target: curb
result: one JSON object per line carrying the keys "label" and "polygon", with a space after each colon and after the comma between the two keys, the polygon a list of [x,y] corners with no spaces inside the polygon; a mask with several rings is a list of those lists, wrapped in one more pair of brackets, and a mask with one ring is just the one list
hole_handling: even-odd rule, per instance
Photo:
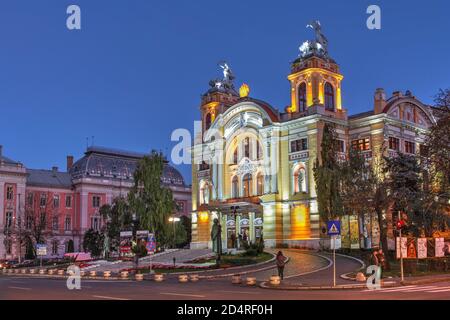
{"label": "curb", "polygon": [[444,277],[430,278],[426,279],[410,280],[406,280],[402,282],[399,282],[403,285],[413,285],[424,284],[441,282],[445,282],[450,281],[450,276],[446,276]]}

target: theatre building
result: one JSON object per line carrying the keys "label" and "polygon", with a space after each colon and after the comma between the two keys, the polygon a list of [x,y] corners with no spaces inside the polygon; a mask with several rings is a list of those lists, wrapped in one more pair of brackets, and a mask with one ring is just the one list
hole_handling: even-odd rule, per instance
{"label": "theatre building", "polygon": [[[75,162],[72,156],[67,156],[67,170],[62,171],[55,167],[50,170],[39,170],[27,168],[22,164],[3,155],[2,147],[0,145],[0,259],[17,259],[19,255],[25,257],[26,243],[19,247],[18,240],[24,234],[41,230],[47,246],[47,258],[61,257],[69,248],[69,243],[73,242],[74,251],[82,251],[82,244],[84,233],[90,229],[101,231],[105,222],[99,213],[100,207],[105,204],[111,204],[116,197],[126,196],[130,188],[134,185],[133,174],[139,161],[145,154],[100,147],[89,147],[81,158]],[[191,204],[191,189],[185,182],[180,172],[167,162],[160,182],[171,189],[178,208],[174,214],[181,215],[188,215]]]}
{"label": "theatre building", "polygon": [[[368,162],[381,156],[385,145],[387,155],[394,156],[398,152],[414,154],[419,153],[427,131],[434,120],[430,106],[421,102],[410,92],[394,92],[389,98],[383,89],[375,89],[373,103],[366,112],[350,115],[342,100],[343,90],[341,86],[344,77],[340,71],[338,63],[330,57],[319,24],[316,28],[316,40],[302,43],[299,57],[291,63],[290,71],[287,75],[290,105],[281,111],[263,100],[251,97],[249,87],[243,84],[238,91],[234,86],[235,77],[226,62],[221,65],[224,74],[223,79],[211,80],[209,89],[201,98],[200,112],[203,132],[196,137],[192,151],[192,248],[202,248],[211,247],[210,230],[215,218],[219,219],[222,229],[224,249],[236,246],[234,239],[242,237],[254,242],[262,237],[267,247],[287,246],[292,247],[318,248],[325,237],[322,231],[325,223],[319,219],[316,190],[312,168],[320,151],[322,133],[325,123],[331,123],[335,126],[340,144],[339,157],[344,158],[349,147],[359,148]],[[347,244],[353,248],[368,247],[379,242],[378,222],[375,217],[359,218],[348,216]]]}

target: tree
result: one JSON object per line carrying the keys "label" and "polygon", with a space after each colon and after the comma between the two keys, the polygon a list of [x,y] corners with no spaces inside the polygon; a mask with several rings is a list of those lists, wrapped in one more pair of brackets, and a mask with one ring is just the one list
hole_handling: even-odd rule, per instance
{"label": "tree", "polygon": [[89,229],[85,234],[83,240],[83,247],[85,251],[89,252],[95,257],[99,257],[101,254],[103,247],[104,236],[100,233],[99,232],[92,229]]}
{"label": "tree", "polygon": [[134,185],[130,191],[128,198],[130,206],[132,212],[136,213],[139,218],[141,228],[148,230],[155,234],[156,239],[161,245],[169,244],[168,239],[169,227],[167,222],[170,215],[174,212],[175,206],[171,190],[162,183],[162,178],[165,162],[163,155],[153,150],[150,156],[145,156],[139,163],[134,173]]}
{"label": "tree", "polygon": [[316,186],[318,207],[319,213],[323,221],[327,221],[341,216],[343,212],[341,199],[339,194],[340,174],[340,169],[338,161],[338,143],[334,125],[326,123],[323,129],[323,135],[321,145],[320,158],[316,159],[313,171]]}
{"label": "tree", "polygon": [[132,216],[129,205],[126,198],[119,197],[114,199],[111,205],[107,204],[102,206],[99,211],[105,222],[105,231],[107,235],[110,240],[110,250],[115,251],[119,250],[120,240],[120,232],[123,230],[130,230],[132,226]]}

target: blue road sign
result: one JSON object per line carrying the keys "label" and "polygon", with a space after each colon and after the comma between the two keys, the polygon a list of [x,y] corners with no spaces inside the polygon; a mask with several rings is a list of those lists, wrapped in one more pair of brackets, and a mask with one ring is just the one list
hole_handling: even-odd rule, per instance
{"label": "blue road sign", "polygon": [[330,236],[336,236],[341,234],[341,225],[340,221],[328,221],[327,224],[327,234]]}

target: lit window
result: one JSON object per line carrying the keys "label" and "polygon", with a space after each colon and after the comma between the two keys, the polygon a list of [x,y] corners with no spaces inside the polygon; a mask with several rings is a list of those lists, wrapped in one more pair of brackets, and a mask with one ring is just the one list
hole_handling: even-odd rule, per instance
{"label": "lit window", "polygon": [[370,150],[370,139],[368,138],[363,138],[361,139],[353,140],[352,143],[352,147],[356,150],[365,151]]}
{"label": "lit window", "polygon": [[249,197],[252,193],[251,187],[252,183],[252,178],[251,174],[246,174],[243,178],[243,189],[244,197]]}
{"label": "lit window", "polygon": [[307,106],[306,93],[306,83],[302,83],[298,88],[298,103],[300,113],[305,111]]}
{"label": "lit window", "polygon": [[257,179],[257,194],[259,195],[263,195],[264,191],[264,178],[263,174],[259,173],[258,172]]}
{"label": "lit window", "polygon": [[233,156],[233,164],[237,164],[238,162],[238,149],[237,147],[234,151]]}
{"label": "lit window", "polygon": [[334,111],[334,90],[331,84],[327,82],[325,85],[325,106],[326,110]]}
{"label": "lit window", "polygon": [[234,176],[232,180],[232,198],[238,198],[239,196],[239,190],[238,177],[236,176]]}

